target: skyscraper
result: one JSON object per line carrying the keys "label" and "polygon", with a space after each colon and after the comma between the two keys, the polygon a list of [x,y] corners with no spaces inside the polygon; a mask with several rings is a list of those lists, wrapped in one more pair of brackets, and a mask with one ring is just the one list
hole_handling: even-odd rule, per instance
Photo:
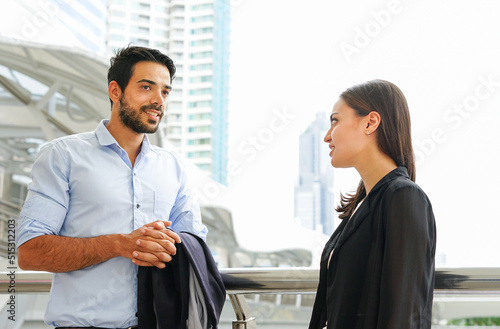
{"label": "skyscraper", "polygon": [[108,50],[110,53],[129,44],[152,47],[166,52],[174,61],[177,71],[166,113],[166,123],[161,127],[160,132],[178,152],[188,158],[201,169],[210,172],[213,179],[223,184],[227,184],[228,114],[229,55],[230,4],[227,0],[111,0],[109,10]]}
{"label": "skyscraper", "polygon": [[328,129],[328,116],[323,112],[316,114],[316,118],[299,137],[299,176],[297,184],[295,188],[295,217],[300,220],[302,226],[329,235],[333,232],[334,226],[334,216],[333,171],[328,154],[328,147],[323,141],[325,133]]}

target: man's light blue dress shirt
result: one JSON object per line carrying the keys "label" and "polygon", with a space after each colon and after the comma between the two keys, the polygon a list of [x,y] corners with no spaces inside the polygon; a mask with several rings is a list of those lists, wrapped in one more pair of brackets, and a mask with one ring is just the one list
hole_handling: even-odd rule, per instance
{"label": "man's light blue dress shirt", "polygon": [[[156,220],[170,220],[174,231],[188,231],[204,238],[208,229],[202,224],[198,206],[194,203],[186,186],[185,170],[182,163],[170,152],[151,145],[147,137],[143,139],[142,148],[133,167],[128,156],[105,127],[108,121],[104,119],[95,131],[63,137],[50,142],[40,150],[32,170],[32,180],[19,221],[17,239],[18,246],[35,237],[49,234],[80,238],[120,233],[126,234]],[[118,257],[80,270],[54,274],[45,320],[48,325],[61,326],[123,328],[137,324],[137,267],[128,258]]]}

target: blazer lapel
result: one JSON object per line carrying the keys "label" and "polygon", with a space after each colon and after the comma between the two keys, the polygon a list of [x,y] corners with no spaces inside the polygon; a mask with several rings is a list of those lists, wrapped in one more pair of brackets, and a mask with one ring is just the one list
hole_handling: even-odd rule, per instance
{"label": "blazer lapel", "polygon": [[337,249],[355,232],[364,220],[368,217],[369,213],[369,205],[364,202],[362,203],[354,214],[349,220],[341,234],[337,243],[336,244],[335,249]]}
{"label": "blazer lapel", "polygon": [[335,248],[336,249],[342,245],[358,228],[365,219],[369,216],[372,203],[378,201],[376,200],[381,188],[391,181],[399,177],[405,177],[409,179],[408,173],[406,167],[398,167],[389,173],[385,176],[375,185],[354,214],[345,227],[339,238],[338,242],[336,243]]}

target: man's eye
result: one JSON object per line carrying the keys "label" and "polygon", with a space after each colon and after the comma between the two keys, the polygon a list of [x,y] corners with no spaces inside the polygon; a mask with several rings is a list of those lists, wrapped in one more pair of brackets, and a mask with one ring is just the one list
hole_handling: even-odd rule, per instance
{"label": "man's eye", "polygon": [[141,87],[146,90],[150,90],[152,88],[150,86],[146,85]]}

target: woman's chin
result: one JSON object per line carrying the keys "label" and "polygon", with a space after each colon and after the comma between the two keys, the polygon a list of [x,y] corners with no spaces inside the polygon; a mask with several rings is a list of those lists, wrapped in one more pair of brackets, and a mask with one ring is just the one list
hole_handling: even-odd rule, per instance
{"label": "woman's chin", "polygon": [[331,165],[335,168],[348,168],[353,167],[346,164],[339,161],[332,157],[331,161]]}

